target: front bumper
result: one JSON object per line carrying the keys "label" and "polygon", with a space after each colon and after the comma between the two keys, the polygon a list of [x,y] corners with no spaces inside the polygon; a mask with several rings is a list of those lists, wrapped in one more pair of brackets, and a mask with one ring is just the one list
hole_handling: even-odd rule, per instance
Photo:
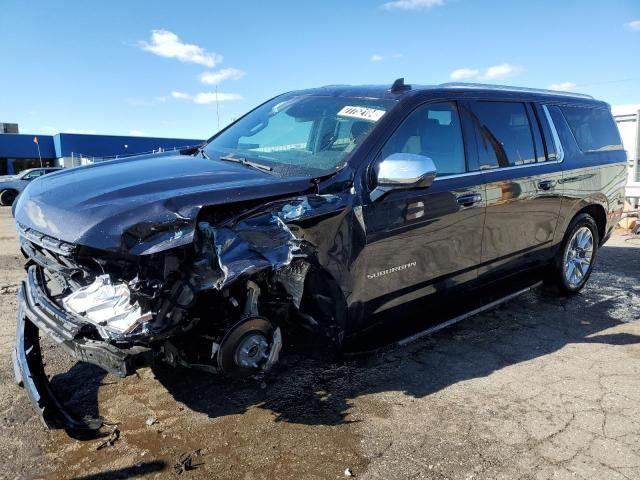
{"label": "front bumper", "polygon": [[117,376],[122,377],[132,374],[136,369],[151,365],[153,361],[153,353],[150,348],[138,346],[122,349],[108,343],[83,337],[86,324],[57,307],[47,296],[44,289],[41,269],[33,265],[28,271],[27,278],[18,289],[18,312],[16,336],[16,346],[13,356],[14,372],[17,384],[24,387],[29,398],[45,425],[50,428],[63,428],[73,430],[99,428],[101,422],[94,420],[78,420],[64,408],[63,404],[58,400],[45,374],[40,346],[39,331],[44,333],[76,360],[94,364]]}

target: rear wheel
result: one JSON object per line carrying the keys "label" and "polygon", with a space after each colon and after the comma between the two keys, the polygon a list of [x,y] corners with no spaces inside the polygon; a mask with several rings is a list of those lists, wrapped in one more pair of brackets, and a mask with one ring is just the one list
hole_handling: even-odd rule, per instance
{"label": "rear wheel", "polygon": [[562,246],[554,263],[551,279],[552,284],[564,295],[570,295],[578,293],[585,285],[592,272],[598,249],[599,238],[597,226],[594,219],[588,214],[584,213],[575,217],[568,228],[562,243]]}
{"label": "rear wheel", "polygon": [[14,190],[5,190],[1,192],[0,193],[0,205],[5,206],[11,206],[14,202],[16,198],[18,193]]}

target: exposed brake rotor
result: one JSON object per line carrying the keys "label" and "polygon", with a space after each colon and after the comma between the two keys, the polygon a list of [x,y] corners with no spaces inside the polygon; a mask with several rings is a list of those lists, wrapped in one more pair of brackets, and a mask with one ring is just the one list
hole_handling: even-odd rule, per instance
{"label": "exposed brake rotor", "polygon": [[280,329],[274,327],[270,321],[263,317],[253,317],[239,322],[228,331],[220,344],[217,356],[219,369],[226,375],[234,377],[244,377],[262,371],[266,371],[278,360],[282,344]]}

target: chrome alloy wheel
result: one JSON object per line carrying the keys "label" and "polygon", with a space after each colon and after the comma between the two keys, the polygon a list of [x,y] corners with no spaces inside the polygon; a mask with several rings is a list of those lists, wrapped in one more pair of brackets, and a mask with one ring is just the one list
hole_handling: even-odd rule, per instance
{"label": "chrome alloy wheel", "polygon": [[574,288],[578,287],[584,279],[588,272],[593,258],[594,240],[592,231],[587,227],[583,226],[576,231],[568,244],[564,255],[563,264],[563,273],[569,287]]}

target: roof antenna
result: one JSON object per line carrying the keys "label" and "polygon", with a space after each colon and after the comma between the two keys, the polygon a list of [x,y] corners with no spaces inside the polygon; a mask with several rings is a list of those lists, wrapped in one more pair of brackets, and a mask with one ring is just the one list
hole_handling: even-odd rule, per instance
{"label": "roof antenna", "polygon": [[393,93],[399,92],[406,91],[411,89],[411,85],[405,84],[404,82],[404,78],[397,78],[393,83],[389,91]]}

